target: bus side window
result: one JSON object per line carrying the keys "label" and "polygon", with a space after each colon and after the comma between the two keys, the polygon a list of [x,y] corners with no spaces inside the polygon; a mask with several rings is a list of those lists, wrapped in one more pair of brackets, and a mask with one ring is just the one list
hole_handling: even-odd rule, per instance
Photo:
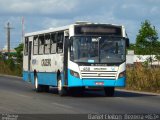
{"label": "bus side window", "polygon": [[56,45],[57,47],[56,40],[56,35],[53,33],[51,33],[51,53],[56,53]]}
{"label": "bus side window", "polygon": [[62,53],[63,51],[63,45],[64,33],[58,33],[57,38],[57,51],[58,53]]}
{"label": "bus side window", "polygon": [[28,55],[28,37],[26,37],[25,40],[25,46],[24,55]]}
{"label": "bus side window", "polygon": [[40,35],[39,38],[39,54],[43,54],[44,52],[44,43],[45,43],[44,39],[44,35]]}
{"label": "bus side window", "polygon": [[45,37],[45,47],[44,45],[45,49],[44,47],[45,51],[45,54],[49,54],[50,52],[50,34],[46,34]]}
{"label": "bus side window", "polygon": [[38,54],[38,36],[34,36],[33,43],[33,54],[36,55]]}

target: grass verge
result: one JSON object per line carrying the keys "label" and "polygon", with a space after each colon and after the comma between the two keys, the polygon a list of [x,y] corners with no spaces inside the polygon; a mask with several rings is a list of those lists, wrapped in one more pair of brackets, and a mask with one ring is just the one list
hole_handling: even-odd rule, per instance
{"label": "grass verge", "polygon": [[133,90],[143,91],[150,92],[160,93],[160,68],[152,68],[146,67],[140,64],[135,65],[133,68],[127,68],[127,78],[126,89]]}

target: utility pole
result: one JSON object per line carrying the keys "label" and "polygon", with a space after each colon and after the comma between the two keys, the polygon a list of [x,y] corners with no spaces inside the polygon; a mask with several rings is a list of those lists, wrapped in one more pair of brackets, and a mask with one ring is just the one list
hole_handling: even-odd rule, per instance
{"label": "utility pole", "polygon": [[24,17],[22,17],[22,38],[21,43],[25,42],[24,41]]}
{"label": "utility pole", "polygon": [[7,42],[7,51],[9,56],[10,52],[10,30],[14,28],[10,27],[10,23],[8,21],[7,26],[6,28],[5,26],[6,32],[7,36],[6,34]]}

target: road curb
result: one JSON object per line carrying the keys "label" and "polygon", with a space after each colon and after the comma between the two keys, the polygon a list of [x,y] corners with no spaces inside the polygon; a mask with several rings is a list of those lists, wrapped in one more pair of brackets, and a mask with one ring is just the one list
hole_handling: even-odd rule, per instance
{"label": "road curb", "polygon": [[13,78],[22,79],[22,77],[15,76],[11,75],[8,75],[0,74],[0,77],[6,77]]}
{"label": "road curb", "polygon": [[124,89],[115,89],[118,91],[127,92],[140,94],[153,95],[155,95],[160,96],[160,94],[158,93],[147,92],[141,91],[128,90]]}

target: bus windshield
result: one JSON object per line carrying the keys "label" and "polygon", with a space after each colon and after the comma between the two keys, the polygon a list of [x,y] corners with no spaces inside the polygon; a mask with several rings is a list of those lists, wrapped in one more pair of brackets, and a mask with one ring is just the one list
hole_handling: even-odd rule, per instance
{"label": "bus windshield", "polygon": [[70,42],[71,43],[70,48],[70,57],[71,61],[78,63],[80,62],[85,63],[117,63],[124,62],[125,60],[125,40],[126,39],[117,37],[97,36],[99,37],[91,36],[77,36],[75,37],[71,37]]}

